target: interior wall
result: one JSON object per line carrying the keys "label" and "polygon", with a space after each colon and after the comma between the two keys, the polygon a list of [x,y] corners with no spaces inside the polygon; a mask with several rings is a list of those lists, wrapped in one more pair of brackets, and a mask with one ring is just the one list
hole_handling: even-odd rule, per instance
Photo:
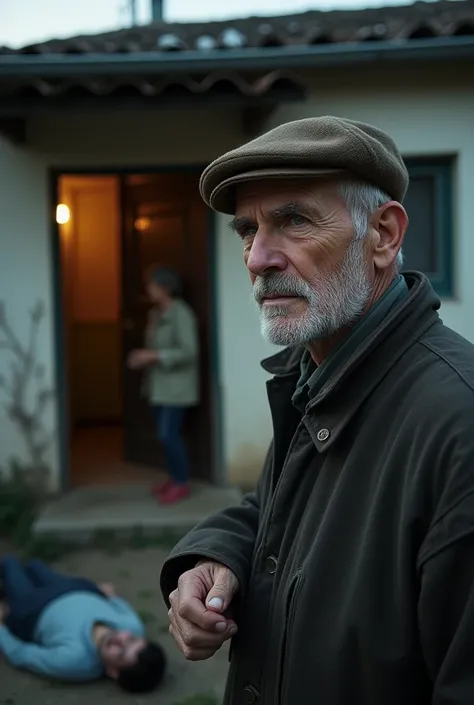
{"label": "interior wall", "polygon": [[60,200],[70,208],[70,221],[59,228],[63,266],[63,287],[68,359],[68,372],[71,428],[78,425],[120,421],[122,413],[121,290],[120,218],[119,211],[119,184],[116,176],[63,176],[60,181]]}

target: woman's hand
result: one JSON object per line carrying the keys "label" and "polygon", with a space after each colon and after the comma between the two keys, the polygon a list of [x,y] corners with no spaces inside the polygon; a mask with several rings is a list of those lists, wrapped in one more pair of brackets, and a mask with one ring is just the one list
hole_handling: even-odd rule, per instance
{"label": "woman's hand", "polygon": [[127,364],[130,369],[140,369],[152,365],[156,363],[158,359],[158,355],[157,351],[153,350],[141,349],[132,350],[127,359]]}

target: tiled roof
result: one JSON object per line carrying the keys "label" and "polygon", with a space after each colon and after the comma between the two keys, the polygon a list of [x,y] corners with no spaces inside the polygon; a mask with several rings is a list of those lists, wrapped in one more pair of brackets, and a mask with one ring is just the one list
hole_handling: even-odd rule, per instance
{"label": "tiled roof", "polygon": [[112,54],[117,53],[198,51],[211,56],[214,49],[231,49],[303,46],[384,40],[403,42],[418,39],[474,35],[474,0],[438,0],[438,2],[416,2],[410,5],[357,10],[311,11],[299,14],[268,18],[251,18],[213,22],[185,24],[172,24],[158,23],[130,28],[103,34],[48,41],[14,50],[2,46],[0,54]]}
{"label": "tiled roof", "polygon": [[61,101],[88,97],[96,99],[127,99],[142,98],[165,102],[193,98],[198,100],[200,96],[225,98],[230,99],[241,97],[249,101],[263,98],[272,99],[296,99],[304,97],[305,87],[298,78],[287,71],[278,70],[252,77],[242,75],[237,72],[226,72],[214,71],[204,77],[198,77],[187,75],[178,75],[171,77],[132,77],[128,79],[107,77],[64,79],[41,79],[35,80],[27,77],[22,80],[0,82],[0,99],[18,99],[30,101],[46,98]]}

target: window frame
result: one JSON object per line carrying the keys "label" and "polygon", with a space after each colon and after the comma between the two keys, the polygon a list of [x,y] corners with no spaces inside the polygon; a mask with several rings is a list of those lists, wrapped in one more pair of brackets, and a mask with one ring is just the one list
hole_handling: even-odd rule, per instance
{"label": "window frame", "polygon": [[404,159],[410,177],[432,177],[434,182],[434,212],[433,216],[436,226],[434,235],[435,239],[433,243],[436,249],[436,258],[439,263],[439,272],[425,272],[437,294],[444,299],[454,297],[454,228],[453,215],[454,211],[453,202],[454,161],[453,156],[431,156],[429,157],[408,157]]}

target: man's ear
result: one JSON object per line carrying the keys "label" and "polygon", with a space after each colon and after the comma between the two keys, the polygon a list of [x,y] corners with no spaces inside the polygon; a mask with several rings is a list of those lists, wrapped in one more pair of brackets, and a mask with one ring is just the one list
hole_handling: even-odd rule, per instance
{"label": "man's ear", "polygon": [[378,236],[375,242],[373,252],[373,258],[374,266],[381,270],[387,269],[394,263],[398,253],[402,246],[404,238],[408,225],[408,217],[406,212],[402,205],[395,201],[389,201],[381,206],[373,215],[371,226],[376,232]]}
{"label": "man's ear", "polygon": [[106,668],[106,676],[113,680],[117,680],[119,676],[119,669],[110,666]]}

